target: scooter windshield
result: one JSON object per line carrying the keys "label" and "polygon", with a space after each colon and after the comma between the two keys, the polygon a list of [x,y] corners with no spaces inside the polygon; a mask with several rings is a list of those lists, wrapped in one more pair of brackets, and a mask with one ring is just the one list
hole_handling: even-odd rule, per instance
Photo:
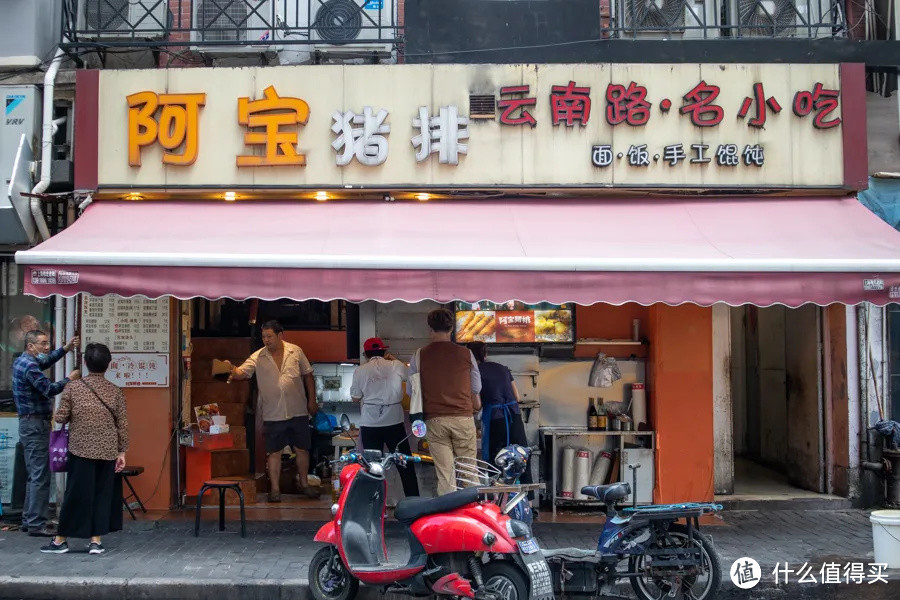
{"label": "scooter windshield", "polygon": [[384,552],[382,519],[385,509],[385,480],[368,474],[364,470],[360,470],[353,481],[344,504],[341,527],[342,544],[350,568],[381,564],[387,561]]}

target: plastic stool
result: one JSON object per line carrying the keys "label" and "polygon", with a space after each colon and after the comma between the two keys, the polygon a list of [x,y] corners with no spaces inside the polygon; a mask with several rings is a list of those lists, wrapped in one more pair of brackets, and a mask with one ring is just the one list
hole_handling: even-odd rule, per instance
{"label": "plastic stool", "polygon": [[238,495],[240,502],[241,537],[246,537],[246,526],[244,496],[241,490],[238,482],[225,480],[208,480],[203,485],[198,492],[195,525],[195,537],[199,537],[202,498],[206,491],[212,489],[217,489],[219,493],[219,531],[225,531],[225,492],[229,489],[234,490]]}

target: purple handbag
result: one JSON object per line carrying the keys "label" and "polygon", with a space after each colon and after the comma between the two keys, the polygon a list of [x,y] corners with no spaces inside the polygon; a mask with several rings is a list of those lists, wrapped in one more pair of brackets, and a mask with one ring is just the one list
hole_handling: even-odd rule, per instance
{"label": "purple handbag", "polygon": [[51,431],[49,441],[49,464],[51,472],[66,472],[68,467],[69,454],[68,449],[68,430],[66,426],[60,429]]}

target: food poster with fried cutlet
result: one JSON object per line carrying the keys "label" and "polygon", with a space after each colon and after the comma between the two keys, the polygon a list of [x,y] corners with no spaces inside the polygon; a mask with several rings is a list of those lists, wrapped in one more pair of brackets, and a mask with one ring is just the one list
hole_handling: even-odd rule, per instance
{"label": "food poster with fried cutlet", "polygon": [[540,342],[571,342],[574,338],[573,334],[572,311],[567,309],[554,309],[552,310],[538,310],[534,311],[534,327],[535,341]]}
{"label": "food poster with fried cutlet", "polygon": [[528,310],[529,305],[516,306],[517,310],[510,309],[504,304],[501,308],[490,306],[493,310],[461,310],[456,313],[456,342],[463,343],[478,341],[489,343],[532,343],[539,342],[550,343],[570,342],[574,340],[573,321],[573,311],[569,308],[544,308],[548,305],[537,305],[538,310]]}
{"label": "food poster with fried cutlet", "polygon": [[473,341],[480,341],[488,343],[496,342],[496,311],[490,310],[477,310],[473,311],[464,311],[456,313],[456,341],[460,343],[465,343]]}
{"label": "food poster with fried cutlet", "polygon": [[497,313],[497,321],[496,342],[503,343],[526,343],[535,341],[535,320],[533,311],[505,311]]}

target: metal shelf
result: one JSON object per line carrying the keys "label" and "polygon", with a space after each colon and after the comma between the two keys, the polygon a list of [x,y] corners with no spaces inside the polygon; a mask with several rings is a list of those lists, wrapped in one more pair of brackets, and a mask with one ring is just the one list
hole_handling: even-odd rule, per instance
{"label": "metal shelf", "polygon": [[[616,438],[616,450],[621,458],[626,449],[625,436],[639,436],[650,439],[649,448],[645,448],[656,454],[656,431],[590,431],[581,428],[559,427],[540,427],[539,432],[543,445],[546,437],[551,437],[552,450],[550,460],[550,480],[548,484],[552,508],[552,513],[555,518],[557,506],[574,506],[587,507],[603,505],[599,501],[566,499],[560,498],[557,494],[557,487],[558,463],[560,452],[559,445],[559,439],[569,437],[610,436]],[[618,481],[624,481],[626,476],[624,461],[619,460]],[[639,502],[639,504],[646,504],[646,502]]]}

